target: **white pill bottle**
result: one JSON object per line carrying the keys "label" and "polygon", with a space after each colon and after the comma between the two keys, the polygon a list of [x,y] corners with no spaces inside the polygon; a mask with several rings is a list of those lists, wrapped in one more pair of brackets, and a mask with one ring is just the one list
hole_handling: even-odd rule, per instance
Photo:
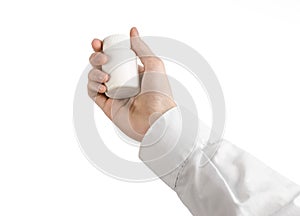
{"label": "white pill bottle", "polygon": [[131,48],[130,40],[129,36],[123,35],[113,35],[106,37],[103,41],[103,50],[104,54],[108,57],[108,61],[102,66],[102,70],[110,75],[109,81],[105,83],[107,90],[105,93],[108,97],[116,99],[123,99],[132,97],[136,95],[140,92],[140,87],[138,69],[137,61],[137,57],[135,53]]}

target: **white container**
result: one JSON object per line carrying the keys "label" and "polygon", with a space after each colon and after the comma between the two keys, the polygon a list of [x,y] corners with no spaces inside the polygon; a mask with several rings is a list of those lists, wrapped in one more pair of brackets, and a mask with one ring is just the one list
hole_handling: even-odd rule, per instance
{"label": "white container", "polygon": [[108,57],[108,62],[102,66],[102,70],[110,75],[109,81],[105,83],[107,90],[105,93],[108,97],[116,99],[121,99],[128,98],[132,97],[136,95],[140,92],[140,87],[137,61],[137,57],[133,51],[131,50],[130,39],[127,35],[112,35],[105,38],[103,42],[103,51]]}

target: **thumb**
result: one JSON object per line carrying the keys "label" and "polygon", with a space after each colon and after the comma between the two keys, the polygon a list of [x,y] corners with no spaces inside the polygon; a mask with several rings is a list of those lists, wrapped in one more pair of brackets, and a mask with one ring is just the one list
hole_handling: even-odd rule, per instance
{"label": "thumb", "polygon": [[133,27],[130,31],[131,48],[136,54],[139,57],[145,68],[145,72],[153,71],[158,72],[164,72],[164,67],[163,63],[160,58],[157,57],[148,46],[140,37],[137,28]]}

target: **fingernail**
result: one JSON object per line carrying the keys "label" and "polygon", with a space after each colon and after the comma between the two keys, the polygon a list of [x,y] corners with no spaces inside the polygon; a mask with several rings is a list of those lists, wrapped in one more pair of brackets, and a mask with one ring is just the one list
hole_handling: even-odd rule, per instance
{"label": "fingernail", "polygon": [[135,37],[139,37],[139,33],[136,27],[132,27],[131,36]]}
{"label": "fingernail", "polygon": [[138,36],[140,36],[140,34],[136,27],[134,27]]}
{"label": "fingernail", "polygon": [[106,83],[108,81],[110,76],[108,75],[110,74],[105,74],[104,80],[105,80]]}
{"label": "fingernail", "polygon": [[139,36],[139,32],[137,28],[135,27],[134,27],[136,31],[137,35],[138,36]]}
{"label": "fingernail", "polygon": [[107,78],[107,75],[105,74],[100,74],[99,77],[99,82],[106,82]]}
{"label": "fingernail", "polygon": [[104,86],[100,86],[100,87],[99,91],[102,92],[106,91],[105,90],[105,87]]}

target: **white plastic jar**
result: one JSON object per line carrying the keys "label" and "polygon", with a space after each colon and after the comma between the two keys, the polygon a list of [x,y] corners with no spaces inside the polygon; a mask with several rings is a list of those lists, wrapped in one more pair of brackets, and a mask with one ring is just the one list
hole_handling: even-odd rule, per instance
{"label": "white plastic jar", "polygon": [[108,57],[108,62],[102,66],[102,70],[110,75],[109,81],[105,83],[107,90],[105,93],[108,97],[116,99],[121,99],[128,98],[132,97],[136,95],[140,92],[140,87],[137,61],[137,57],[133,50],[131,50],[130,40],[129,36],[123,35],[112,35],[107,37],[103,41],[103,51]]}

